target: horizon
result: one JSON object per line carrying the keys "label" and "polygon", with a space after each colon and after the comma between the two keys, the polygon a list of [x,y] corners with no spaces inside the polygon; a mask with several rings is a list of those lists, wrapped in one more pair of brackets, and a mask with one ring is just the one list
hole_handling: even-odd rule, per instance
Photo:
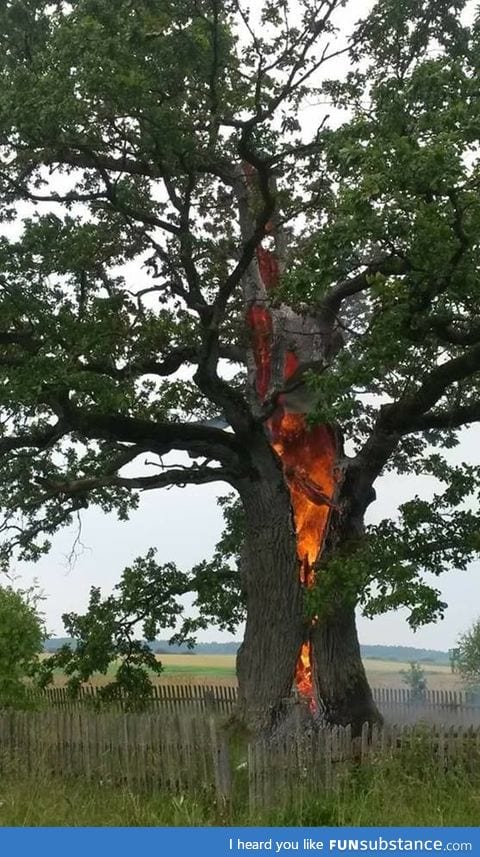
{"label": "horizon", "polygon": [[[193,653],[197,646],[202,646],[213,645],[217,646],[236,645],[240,646],[243,640],[235,638],[230,640],[204,640],[196,642],[193,648],[189,649],[185,643],[176,643],[170,644],[168,639],[159,637],[152,640],[146,640],[139,638],[143,641],[153,645],[164,644],[169,645],[173,648],[184,648]],[[392,643],[363,643],[360,639],[360,646],[366,648],[377,648],[410,649],[449,655],[449,649],[439,649],[417,645],[417,646]],[[53,635],[46,638],[45,642],[64,640],[76,640],[66,635]]]}

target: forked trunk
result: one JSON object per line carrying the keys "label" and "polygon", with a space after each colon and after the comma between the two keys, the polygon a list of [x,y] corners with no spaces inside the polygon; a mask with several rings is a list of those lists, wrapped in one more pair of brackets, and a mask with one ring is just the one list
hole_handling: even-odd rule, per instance
{"label": "forked trunk", "polygon": [[[257,477],[239,487],[247,519],[244,576],[247,617],[245,639],[238,656],[239,714],[254,731],[270,730],[280,721],[294,684],[312,712],[324,711],[329,721],[342,724],[378,719],[361,661],[353,609],[347,611],[340,591],[337,608],[328,603],[323,614],[332,616],[328,622],[303,615],[303,590],[315,586],[316,566],[350,535],[350,529],[361,531],[365,506],[361,497],[349,497],[342,439],[336,426],[327,424],[311,426],[306,415],[315,409],[316,397],[308,378],[312,372],[320,377],[344,343],[343,334],[337,328],[335,312],[303,314],[271,298],[279,283],[283,262],[283,237],[274,220],[265,227],[275,240],[275,253],[260,244],[243,283],[247,326],[251,335],[247,364],[254,408],[262,418],[265,433],[246,442],[251,449]],[[238,176],[237,190],[243,235],[247,241],[256,229],[250,190],[256,186],[255,169],[245,164]],[[302,643],[310,636],[315,653]],[[315,699],[315,690],[320,692],[321,700]],[[312,676],[317,671],[316,689]]]}
{"label": "forked trunk", "polygon": [[[354,606],[346,604],[340,591],[335,602],[325,603],[325,610],[311,623],[304,610],[304,592],[310,581],[301,573],[302,565],[299,560],[299,522],[295,520],[290,489],[279,462],[275,463],[270,451],[264,456],[263,478],[243,484],[241,492],[247,520],[242,577],[247,606],[246,636],[236,659],[239,688],[238,716],[255,733],[269,734],[278,727],[291,707],[292,691],[295,685],[306,702],[305,710],[332,724],[350,725],[357,735],[365,722],[380,723],[381,717],[375,705],[362,662],[356,627]],[[341,545],[345,554],[345,534],[351,535],[353,523],[336,510],[325,520],[324,555],[332,556]],[[301,669],[300,652],[307,661],[307,671]],[[301,648],[307,637],[310,642],[310,651]],[[350,505],[343,495],[344,509]]]}

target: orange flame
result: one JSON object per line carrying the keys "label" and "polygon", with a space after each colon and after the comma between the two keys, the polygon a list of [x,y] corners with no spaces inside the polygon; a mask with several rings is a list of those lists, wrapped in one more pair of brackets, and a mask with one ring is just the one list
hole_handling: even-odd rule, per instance
{"label": "orange flame", "polygon": [[[307,587],[313,586],[315,577],[314,565],[319,555],[325,534],[335,487],[335,473],[336,443],[332,429],[328,425],[308,426],[304,415],[285,412],[280,394],[277,400],[277,408],[268,423],[272,445],[282,460],[285,476],[289,487],[295,523],[297,548],[301,583]],[[248,310],[247,321],[252,331],[253,349],[256,367],[256,386],[259,397],[265,399],[271,378],[271,355],[273,332],[272,316],[264,305],[255,304]],[[300,651],[295,672],[295,684],[298,692],[309,700],[311,709],[315,709],[312,673],[311,643],[305,640]],[[273,288],[278,283],[279,271],[274,255],[263,248],[258,248],[257,259],[261,276],[267,289]],[[296,354],[290,350],[286,356],[282,380],[287,381],[299,366]]]}

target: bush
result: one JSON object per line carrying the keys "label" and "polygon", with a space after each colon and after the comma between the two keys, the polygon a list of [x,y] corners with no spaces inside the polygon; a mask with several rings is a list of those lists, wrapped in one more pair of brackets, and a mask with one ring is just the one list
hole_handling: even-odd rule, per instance
{"label": "bush", "polygon": [[401,673],[403,682],[407,685],[411,692],[411,696],[413,700],[420,701],[424,699],[427,688],[427,680],[422,666],[417,662],[412,661],[409,665],[409,670],[402,670]]}
{"label": "bush", "polygon": [[38,611],[38,595],[32,590],[16,590],[12,586],[0,587],[0,708],[22,708],[29,707],[29,696],[25,679],[34,676],[39,668],[39,655],[42,651],[46,636],[42,617]]}

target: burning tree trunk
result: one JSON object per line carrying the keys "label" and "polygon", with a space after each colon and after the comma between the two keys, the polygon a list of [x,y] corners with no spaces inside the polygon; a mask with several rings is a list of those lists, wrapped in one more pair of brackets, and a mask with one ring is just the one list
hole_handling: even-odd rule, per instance
{"label": "burning tree trunk", "polygon": [[380,721],[363,668],[356,629],[354,604],[340,597],[319,616],[307,620],[302,608],[302,590],[314,586],[316,566],[350,534],[350,502],[343,481],[343,446],[337,429],[329,425],[309,426],[307,420],[309,388],[304,376],[308,369],[322,370],[339,345],[334,330],[313,316],[296,314],[289,307],[274,306],[270,296],[280,277],[277,255],[259,246],[255,268],[246,279],[247,320],[251,335],[250,379],[260,403],[271,410],[264,427],[280,464],[276,477],[241,492],[247,518],[247,538],[244,579],[247,602],[247,621],[245,639],[238,658],[240,711],[253,728],[270,729],[281,716],[294,684],[313,714],[322,714],[331,723],[352,724],[357,731],[364,722]]}

